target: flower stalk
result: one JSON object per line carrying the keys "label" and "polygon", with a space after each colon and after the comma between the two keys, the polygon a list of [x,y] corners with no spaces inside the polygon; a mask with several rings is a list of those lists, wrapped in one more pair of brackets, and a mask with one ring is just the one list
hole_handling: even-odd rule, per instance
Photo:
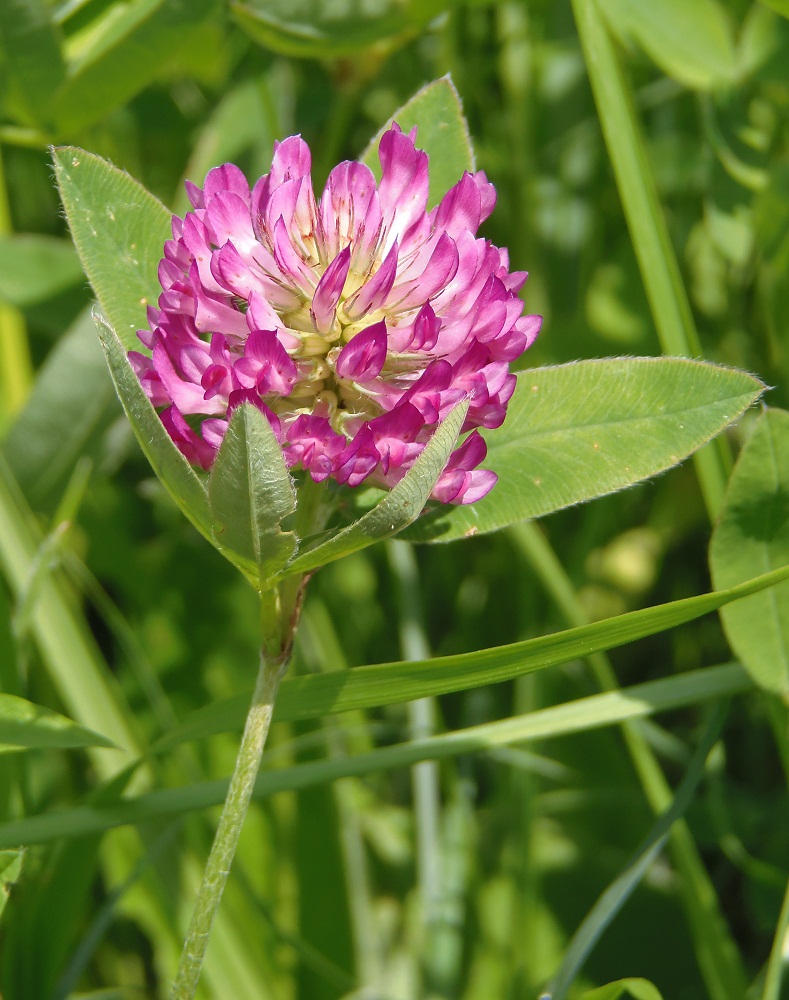
{"label": "flower stalk", "polygon": [[209,939],[235,853],[259,769],[273,713],[274,705],[280,682],[288,666],[303,592],[302,586],[292,602],[282,602],[278,593],[266,591],[261,594],[261,619],[265,627],[257,679],[238,754],[217,830],[198,893],[171,994],[171,1000],[192,1000],[196,992]]}

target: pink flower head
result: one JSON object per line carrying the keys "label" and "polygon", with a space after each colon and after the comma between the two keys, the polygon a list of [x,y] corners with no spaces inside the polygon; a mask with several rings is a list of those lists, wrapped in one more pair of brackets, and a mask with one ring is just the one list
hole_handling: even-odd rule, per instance
{"label": "pink flower head", "polygon": [[317,483],[331,478],[354,487],[366,481],[391,488],[401,479],[425,447],[437,425],[462,398],[471,402],[463,429],[472,432],[455,451],[432,494],[437,501],[473,503],[492,489],[496,474],[476,468],[485,459],[485,441],[474,428],[500,425],[516,381],[508,366],[535,340],[540,317],[524,316],[518,293],[527,275],[508,272],[508,254],[475,234],[495,205],[495,191],[482,172],[467,174],[428,212],[428,156],[395,124],[382,136],[379,147],[381,182],[359,161],[335,166],[318,201],[312,190],[310,150],[298,135],[275,146],[270,173],[250,188],[241,171],[230,163],[209,172],[203,190],[186,183],[193,210],[173,220],[173,238],[167,241],[158,274],[163,289],[157,307],[149,309],[150,329],[138,333],[151,355],[131,351],[131,361],[174,442],[189,461],[206,469],[211,466],[234,408],[248,400],[269,419],[289,467],[305,469]]}

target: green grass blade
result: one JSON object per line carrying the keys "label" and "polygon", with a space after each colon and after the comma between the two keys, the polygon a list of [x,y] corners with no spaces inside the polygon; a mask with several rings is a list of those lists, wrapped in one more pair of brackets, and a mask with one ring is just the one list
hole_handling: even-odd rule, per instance
{"label": "green grass blade", "polygon": [[83,748],[91,746],[112,748],[116,745],[105,736],[81,726],[69,719],[44,707],[10,694],[0,693],[0,753],[15,750],[50,748]]}
{"label": "green grass blade", "polygon": [[[337,757],[261,773],[256,784],[255,797],[265,797],[284,790],[296,790],[336,780],[469,753],[482,752],[534,740],[581,732],[647,716],[659,711],[738,693],[752,687],[751,681],[738,665],[724,665],[591,697],[507,719],[341,758]],[[229,782],[221,780],[147,793],[108,805],[86,806],[0,824],[0,850],[7,845],[44,843],[60,837],[82,836],[125,824],[137,824],[223,803]]]}
{"label": "green grass blade", "polygon": [[[573,0],[573,10],[602,129],[659,339],[664,353],[695,357],[703,354],[676,256],[658,197],[651,166],[636,114],[631,87],[624,74],[597,0]],[[701,486],[711,517],[717,513],[723,496],[726,474],[722,459],[713,449],[707,449],[695,460]]]}

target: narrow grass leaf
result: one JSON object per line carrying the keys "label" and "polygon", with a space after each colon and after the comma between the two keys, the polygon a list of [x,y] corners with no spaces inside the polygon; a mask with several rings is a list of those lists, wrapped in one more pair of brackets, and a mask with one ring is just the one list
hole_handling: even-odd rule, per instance
{"label": "narrow grass leaf", "polygon": [[[335,757],[262,772],[256,782],[255,797],[266,797],[280,791],[300,789],[345,778],[410,766],[426,760],[437,760],[470,753],[477,753],[611,725],[660,711],[748,690],[752,684],[741,669],[727,665],[694,672],[686,678],[661,679],[619,691],[598,695],[516,717],[344,757]],[[7,845],[44,843],[62,836],[82,836],[125,824],[135,824],[221,804],[227,792],[227,780],[222,780],[175,788],[155,791],[110,804],[79,807],[0,824],[0,849]],[[267,759],[270,765],[274,755],[270,753]],[[163,740],[156,749],[164,749]]]}
{"label": "narrow grass leaf", "polygon": [[382,177],[378,156],[378,145],[383,134],[395,121],[405,133],[417,127],[417,146],[425,150],[430,158],[430,171],[428,209],[436,205],[447,191],[459,181],[465,171],[473,172],[475,168],[475,158],[459,95],[450,77],[446,76],[426,85],[394,114],[374,137],[360,158],[373,172],[378,181]]}
{"label": "narrow grass leaf", "polygon": [[657,820],[629,864],[601,895],[573,936],[560,966],[542,1000],[564,1000],[568,989],[579,973],[585,961],[606,929],[639,884],[667,840],[672,826],[686,811],[703,774],[706,760],[721,731],[728,707],[725,702],[717,704],[703,737],[669,807]]}
{"label": "narrow grass leaf", "polygon": [[[729,482],[720,518],[713,532],[709,553],[712,578],[715,588],[730,587],[758,573],[789,564],[789,411],[768,408],[760,417],[741,452]],[[723,625],[732,648],[758,685],[784,696],[789,695],[789,584],[782,584],[763,594],[754,595],[738,604],[721,610]]]}
{"label": "narrow grass leaf", "polygon": [[488,444],[487,465],[500,475],[496,487],[482,502],[466,506],[435,508],[417,521],[405,536],[413,541],[449,541],[463,536],[487,532],[627,487],[676,465],[738,417],[764,390],[763,382],[744,372],[681,358],[624,358],[585,361],[521,372],[503,426],[485,434]]}
{"label": "narrow grass leaf", "polygon": [[76,147],[58,147],[53,152],[53,162],[59,191],[77,251],[104,313],[127,349],[141,349],[135,332],[147,325],[146,306],[156,302],[159,286],[157,274],[164,243],[170,236],[171,212],[141,185],[127,174],[101,158]]}
{"label": "narrow grass leaf", "polygon": [[279,527],[282,520],[296,509],[296,496],[292,480],[285,465],[282,451],[265,416],[254,406],[245,403],[234,412],[211,471],[208,490],[215,544],[233,562],[238,556],[262,582],[284,566],[296,551],[297,541],[294,532],[283,532]]}
{"label": "narrow grass leaf", "polygon": [[81,726],[71,720],[49,709],[13,695],[0,693],[0,753],[11,751],[31,749],[81,748],[92,746],[112,748],[117,746],[105,736]]}
{"label": "narrow grass leaf", "polygon": [[325,541],[299,555],[287,569],[287,574],[302,573],[322,566],[398,533],[418,518],[447,463],[454,448],[469,406],[468,400],[456,405],[436,430],[424,450],[404,477],[379,503],[358,520]]}
{"label": "narrow grass leaf", "polygon": [[156,474],[183,513],[206,538],[214,544],[207,490],[195,471],[176,447],[143,390],[137,377],[129,362],[126,351],[112,327],[97,313],[94,317],[116,390],[142,449]]}

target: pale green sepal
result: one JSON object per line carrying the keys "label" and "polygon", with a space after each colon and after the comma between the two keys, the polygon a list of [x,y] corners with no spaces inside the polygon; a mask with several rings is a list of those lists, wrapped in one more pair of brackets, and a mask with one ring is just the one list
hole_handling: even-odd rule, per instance
{"label": "pale green sepal", "polygon": [[296,510],[296,495],[293,483],[286,467],[281,449],[265,416],[252,404],[244,404],[234,411],[211,471],[208,492],[213,522],[214,543],[232,561],[247,568],[263,583],[281,569],[293,556],[297,547],[297,538],[293,532],[283,532],[280,528],[281,521]]}
{"label": "pale green sepal", "polygon": [[94,312],[94,318],[116,390],[142,449],[156,474],[183,513],[208,540],[214,542],[211,529],[211,518],[206,487],[194,470],[174,444],[140,384],[139,380],[128,359],[126,351],[114,330],[100,314]]}
{"label": "pale green sepal", "polygon": [[147,327],[146,307],[156,302],[159,293],[158,266],[163,254],[163,244],[171,235],[171,212],[132,177],[96,155],[75,147],[60,147],[53,150],[53,161],[56,178],[67,219],[78,254],[104,313],[127,349],[143,349],[136,337],[136,330]]}
{"label": "pale green sepal", "polygon": [[744,372],[684,358],[619,358],[583,361],[521,372],[502,427],[482,432],[488,443],[486,466],[496,472],[500,479],[489,495],[474,505],[440,508],[425,515],[408,530],[405,537],[414,541],[450,541],[464,536],[492,531],[625,488],[676,465],[734,421],[764,390],[763,382]]}
{"label": "pale green sepal", "polygon": [[286,575],[310,571],[400,532],[418,518],[447,463],[454,448],[470,403],[464,399],[455,406],[436,430],[425,448],[403,479],[374,507],[358,520],[330,538],[298,556],[287,568]]}
{"label": "pale green sepal", "polygon": [[[768,409],[759,419],[741,452],[729,481],[720,518],[713,532],[709,554],[712,579],[716,589],[730,588],[758,573],[789,565],[789,412],[779,409]],[[756,594],[720,611],[729,643],[756,684],[786,697],[789,693],[789,584],[782,583],[763,593]]]}
{"label": "pale green sepal", "polygon": [[381,171],[378,155],[378,146],[382,135],[395,121],[406,134],[416,125],[418,131],[415,145],[429,154],[429,189],[428,208],[435,206],[447,191],[459,181],[465,171],[471,172],[475,170],[474,154],[459,95],[450,77],[446,76],[426,85],[394,114],[372,140],[360,158],[374,173],[376,180],[380,181]]}
{"label": "pale green sepal", "polygon": [[20,697],[0,692],[0,753],[14,751],[37,749],[101,747],[118,749],[115,743],[104,736],[81,726],[62,715]]}

